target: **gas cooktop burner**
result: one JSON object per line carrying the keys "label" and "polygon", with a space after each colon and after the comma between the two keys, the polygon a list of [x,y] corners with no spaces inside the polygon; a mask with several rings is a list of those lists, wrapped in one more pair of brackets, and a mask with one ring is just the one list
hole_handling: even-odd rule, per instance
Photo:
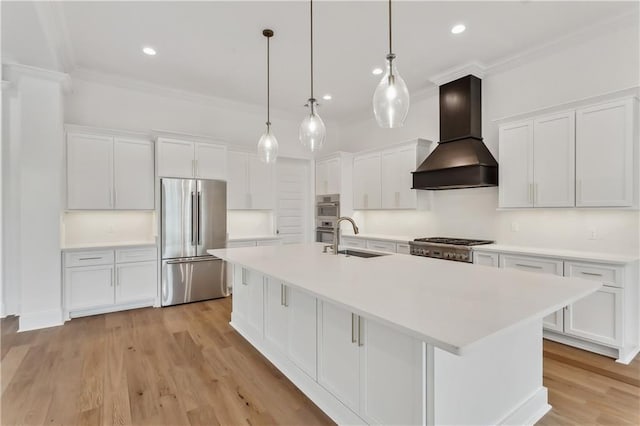
{"label": "gas cooktop burner", "polygon": [[489,244],[493,243],[493,241],[485,240],[476,240],[456,238],[438,237],[430,237],[428,238],[417,238],[413,240],[416,242],[420,242],[436,244],[444,244],[466,246],[472,246],[476,245]]}
{"label": "gas cooktop burner", "polygon": [[493,241],[485,240],[475,240],[455,238],[431,237],[433,238],[418,238],[410,243],[410,253],[413,255],[443,259],[471,263],[473,262],[473,251],[472,246],[494,243]]}

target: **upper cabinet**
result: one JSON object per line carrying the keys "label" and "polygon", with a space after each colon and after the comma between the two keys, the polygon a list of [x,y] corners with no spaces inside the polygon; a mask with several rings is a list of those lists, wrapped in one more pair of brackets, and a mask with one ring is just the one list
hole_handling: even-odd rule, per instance
{"label": "upper cabinet", "polygon": [[226,180],[227,176],[226,146],[220,144],[196,142],[165,138],[158,138],[158,176],[163,177],[186,178],[215,179]]}
{"label": "upper cabinet", "polygon": [[67,168],[67,209],[106,210],[114,209],[131,210],[154,210],[154,150],[153,143],[147,140],[77,133],[68,133],[66,158]]}
{"label": "upper cabinet", "polygon": [[385,150],[356,154],[353,161],[353,209],[422,209],[428,207],[429,195],[427,191],[412,190],[412,174],[428,154],[428,141],[419,140],[408,143],[404,143]]}
{"label": "upper cabinet", "polygon": [[340,194],[340,190],[341,170],[340,171],[341,159],[338,157],[318,161],[316,164],[316,195]]}
{"label": "upper cabinet", "polygon": [[554,207],[629,207],[634,205],[633,155],[634,151],[634,120],[635,100],[631,98],[533,118],[529,120],[501,125],[499,131],[500,172],[499,177],[499,204],[501,208]]}
{"label": "upper cabinet", "polygon": [[576,205],[581,207],[610,206],[633,206],[633,192],[634,122],[636,103],[632,98],[620,101],[601,104],[576,110]]}
{"label": "upper cabinet", "polygon": [[251,209],[260,210],[266,210],[273,209],[275,204],[274,181],[274,168],[260,161],[256,154],[244,152],[229,151],[227,156],[228,170],[229,168],[227,193],[228,201],[228,209],[233,210],[247,210]]}

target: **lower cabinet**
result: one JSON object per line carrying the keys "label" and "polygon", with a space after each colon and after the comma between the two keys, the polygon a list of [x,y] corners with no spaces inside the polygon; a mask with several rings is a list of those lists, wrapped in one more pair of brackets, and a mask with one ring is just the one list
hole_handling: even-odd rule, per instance
{"label": "lower cabinet", "polygon": [[124,264],[118,264],[116,267],[116,280],[115,303],[120,304],[133,302],[146,299],[155,296],[157,285],[157,261],[149,261],[147,262],[139,262]]}
{"label": "lower cabinet", "polygon": [[104,265],[100,266],[85,266],[65,269],[66,299],[66,306],[69,311],[92,308],[99,306],[113,305],[114,301],[114,269],[113,265]]}
{"label": "lower cabinet", "polygon": [[620,346],[623,340],[622,331],[622,301],[623,289],[604,286],[601,289],[569,306],[566,310],[564,329],[565,334],[590,340],[607,345]]}

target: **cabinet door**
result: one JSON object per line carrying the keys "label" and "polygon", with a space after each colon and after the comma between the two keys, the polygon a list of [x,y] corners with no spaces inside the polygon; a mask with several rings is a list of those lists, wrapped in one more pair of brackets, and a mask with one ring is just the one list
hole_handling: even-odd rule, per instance
{"label": "cabinet door", "polygon": [[327,161],[327,174],[326,178],[327,182],[327,194],[340,194],[340,182],[341,178],[340,167],[340,158],[334,158]]}
{"label": "cabinet door", "polygon": [[185,141],[170,139],[159,138],[157,142],[158,146],[158,176],[164,177],[191,178],[195,176],[195,152],[194,143]]}
{"label": "cabinet door", "polygon": [[[524,271],[536,273],[544,273],[562,276],[564,267],[563,262],[549,259],[508,255],[500,255],[499,258],[500,267],[518,269]],[[543,318],[543,328],[558,332],[564,332],[564,321],[563,310],[561,309]]]}
{"label": "cabinet door", "polygon": [[622,101],[607,103],[576,110],[576,206],[631,206],[633,202],[633,153],[634,101],[630,99]]}
{"label": "cabinet door", "polygon": [[286,294],[286,290],[283,282],[267,276],[265,290],[265,304],[264,321],[265,339],[279,350],[283,354],[287,354],[288,342],[288,311],[285,300]]}
{"label": "cabinet door", "polygon": [[72,311],[97,307],[112,305],[114,302],[114,268],[110,265],[69,268],[65,268],[66,301],[66,307],[68,311]]}
{"label": "cabinet door", "polygon": [[273,209],[275,203],[274,180],[274,167],[259,160],[257,155],[249,154],[249,209]]}
{"label": "cabinet door", "polygon": [[155,210],[154,191],[154,146],[151,141],[115,138],[114,143],[114,196],[116,209],[131,210]]}
{"label": "cabinet door", "polygon": [[318,383],[330,392],[344,404],[355,412],[359,412],[359,349],[357,341],[357,317],[348,311],[326,302],[320,302],[318,337]]}
{"label": "cabinet door", "polygon": [[360,373],[361,381],[360,393],[361,397],[360,410],[361,417],[369,424],[390,424],[413,425],[421,424],[423,418],[422,405],[423,397],[422,380],[423,358],[422,343],[418,340],[378,323],[361,319],[360,329],[361,335],[359,341],[361,352]]}
{"label": "cabinet door", "polygon": [[156,298],[158,285],[157,276],[157,261],[148,261],[146,262],[139,262],[124,264],[118,264],[116,267],[116,285],[115,302],[118,304],[154,299]]}
{"label": "cabinet door", "polygon": [[416,166],[416,148],[412,146],[381,153],[381,207],[384,209],[415,209],[417,206],[417,200],[416,191],[412,189],[412,176],[411,172],[415,170]]}
{"label": "cabinet door", "polygon": [[354,209],[381,209],[381,173],[380,154],[376,153],[354,158],[353,169],[353,175]]}
{"label": "cabinet door", "polygon": [[288,356],[297,366],[315,380],[317,377],[316,364],[317,366],[317,302],[316,298],[304,292],[289,287],[285,287],[285,305],[287,305],[288,319]]}
{"label": "cabinet door", "polygon": [[533,158],[534,174],[534,186],[533,190],[534,206],[539,207],[573,207],[575,203],[575,115],[573,110],[561,113],[539,118],[534,121],[534,154]]}
{"label": "cabinet door", "polygon": [[522,123],[510,124],[501,126],[499,130],[499,162],[500,166],[499,179],[499,206],[504,208],[515,207],[533,207],[533,124],[530,120]]}
{"label": "cabinet door", "polygon": [[476,264],[494,267],[498,267],[498,261],[499,255],[496,253],[492,253],[478,252],[474,250],[473,253],[473,263]]}
{"label": "cabinet door", "polygon": [[622,305],[623,289],[610,287],[602,287],[601,289],[572,304],[566,309],[565,322],[565,333],[571,335],[611,346],[620,346],[622,342]]}
{"label": "cabinet door", "polygon": [[228,172],[227,181],[227,203],[228,209],[245,209],[249,208],[249,187],[248,154],[246,153],[229,151],[227,155]]}
{"label": "cabinet door", "polygon": [[264,334],[264,276],[258,272],[247,270],[245,274],[247,276],[245,279],[248,284],[247,287],[247,299],[248,303],[247,320],[247,324],[250,328],[252,333],[261,338]]}
{"label": "cabinet door", "polygon": [[67,209],[100,209],[104,210],[113,208],[113,141],[111,137],[77,134],[69,134],[67,138]]}
{"label": "cabinet door", "polygon": [[195,173],[197,178],[208,179],[214,179],[227,180],[227,175],[226,163],[227,161],[227,151],[226,146],[206,143],[195,143],[195,158],[196,162],[195,167]]}
{"label": "cabinet door", "polygon": [[324,195],[329,194],[328,190],[329,186],[328,179],[328,159],[323,161],[319,161],[316,163],[315,180],[316,195]]}

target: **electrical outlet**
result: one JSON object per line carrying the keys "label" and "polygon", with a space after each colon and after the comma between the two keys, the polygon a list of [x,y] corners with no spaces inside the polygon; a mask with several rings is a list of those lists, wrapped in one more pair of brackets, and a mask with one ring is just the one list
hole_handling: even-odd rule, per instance
{"label": "electrical outlet", "polygon": [[592,228],[589,229],[589,239],[591,240],[595,240],[598,238],[597,233],[597,229],[592,227]]}
{"label": "electrical outlet", "polygon": [[519,224],[518,222],[514,221],[512,222],[511,223],[511,231],[514,232],[519,232],[520,229]]}

